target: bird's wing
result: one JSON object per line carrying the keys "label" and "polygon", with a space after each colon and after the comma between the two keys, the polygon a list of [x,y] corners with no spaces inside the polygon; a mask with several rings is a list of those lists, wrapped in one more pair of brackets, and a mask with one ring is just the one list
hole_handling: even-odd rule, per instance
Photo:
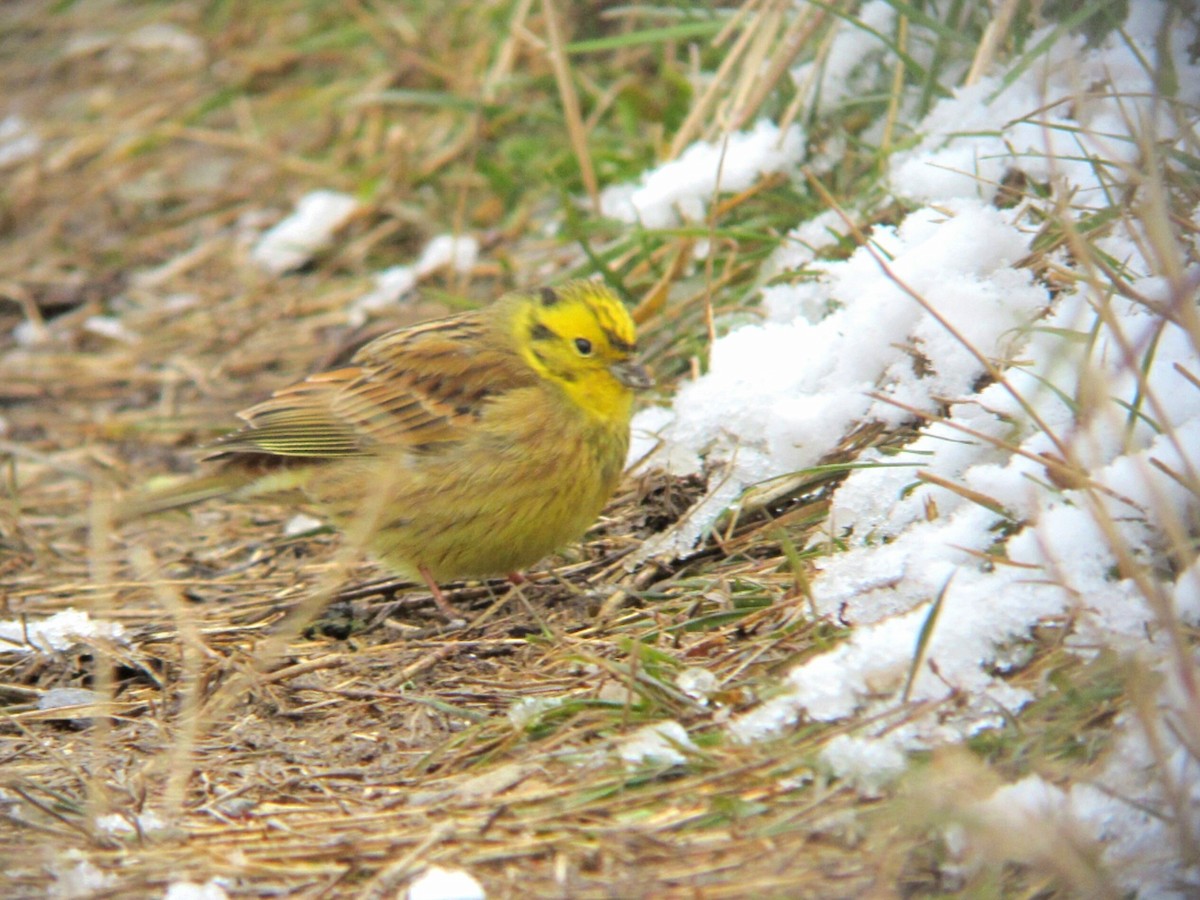
{"label": "bird's wing", "polygon": [[490,399],[509,390],[533,383],[534,375],[511,349],[489,338],[489,324],[478,315],[468,314],[434,321],[386,334],[363,347],[348,366],[318,373],[274,393],[270,398],[238,414],[247,424],[213,443],[214,457],[245,454],[316,459],[369,455],[387,446],[422,453],[464,440],[478,421]]}

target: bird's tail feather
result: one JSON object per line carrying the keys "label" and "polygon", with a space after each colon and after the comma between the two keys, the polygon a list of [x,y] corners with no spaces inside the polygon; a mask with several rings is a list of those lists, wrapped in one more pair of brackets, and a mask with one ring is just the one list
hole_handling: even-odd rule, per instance
{"label": "bird's tail feather", "polygon": [[175,509],[184,508],[212,499],[236,494],[252,481],[253,477],[239,477],[239,473],[227,470],[196,478],[190,478],[183,482],[158,489],[152,489],[132,496],[118,503],[114,515],[115,522],[119,524],[143,517]]}

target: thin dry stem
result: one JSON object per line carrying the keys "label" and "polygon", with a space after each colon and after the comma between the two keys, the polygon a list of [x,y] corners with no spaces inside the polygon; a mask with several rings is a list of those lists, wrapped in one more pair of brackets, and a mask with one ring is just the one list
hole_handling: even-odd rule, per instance
{"label": "thin dry stem", "polygon": [[554,0],[542,0],[542,9],[546,27],[547,49],[557,83],[568,134],[581,174],[585,189],[594,211],[600,213],[599,188],[592,161],[578,98],[558,18]]}

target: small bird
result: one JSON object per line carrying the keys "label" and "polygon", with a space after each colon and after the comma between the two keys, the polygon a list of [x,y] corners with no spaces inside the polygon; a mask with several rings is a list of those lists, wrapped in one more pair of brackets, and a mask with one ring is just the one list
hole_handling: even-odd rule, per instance
{"label": "small bird", "polygon": [[612,291],[593,281],[572,281],[558,287],[506,294],[489,307],[392,331],[363,346],[347,366],[314,374],[238,414],[246,424],[213,442],[214,473],[130,502],[119,510],[121,520],[220,497],[255,498],[300,494],[353,540],[360,541],[382,564],[409,579],[423,578],[444,614],[455,618],[437,583],[449,580],[514,573],[580,537],[595,520],[619,481],[628,449],[634,393],[653,385],[647,370],[636,360],[636,326],[625,307]]}

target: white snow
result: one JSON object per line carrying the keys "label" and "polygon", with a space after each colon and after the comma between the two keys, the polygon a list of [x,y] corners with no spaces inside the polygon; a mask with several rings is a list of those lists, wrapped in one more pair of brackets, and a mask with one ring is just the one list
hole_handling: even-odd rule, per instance
{"label": "white snow", "polygon": [[486,894],[483,888],[473,876],[461,869],[449,869],[438,866],[432,866],[427,869],[409,886],[406,896],[407,900],[485,900]]}
{"label": "white snow", "polygon": [[291,517],[284,526],[283,532],[286,537],[292,537],[303,534],[306,534],[324,526],[324,521],[316,517],[302,513],[300,513]]}
{"label": "white snow", "polygon": [[853,18],[839,19],[834,28],[834,35],[822,60],[804,63],[792,69],[791,78],[798,88],[805,91],[810,106],[833,107],[845,99],[874,86],[872,79],[888,48],[882,36],[891,34],[896,15],[895,8],[885,0],[870,0],[861,7]]}
{"label": "white snow", "polygon": [[[874,420],[897,425],[911,415],[885,399],[871,399],[870,392],[932,413],[939,397],[960,397],[985,371],[982,363],[908,291],[915,292],[985,358],[1004,357],[1018,329],[1049,303],[1047,293],[1028,272],[1012,267],[1027,251],[1030,237],[1009,215],[972,198],[912,213],[899,228],[877,228],[870,247],[861,248],[845,261],[810,265],[821,270],[822,280],[772,290],[773,310],[795,310],[794,315],[739,329],[714,342],[708,374],[680,389],[668,420],[661,410],[644,411],[635,418],[634,433],[651,430],[664,442],[656,460],[677,475],[701,471],[701,458],[725,460],[727,467],[723,483],[676,529],[647,544],[640,557],[686,552],[705,533],[725,506],[747,486],[818,463],[856,423]],[[806,311],[837,306],[824,317],[812,322]],[[643,438],[633,446],[631,461],[651,443]],[[918,370],[909,346],[921,355],[927,375]]]}
{"label": "white snow", "polygon": [[260,237],[251,251],[252,258],[271,275],[280,275],[303,266],[318,252],[331,244],[337,231],[347,223],[359,209],[359,202],[349,194],[328,190],[312,191],[299,200],[293,213],[279,222]]}
{"label": "white snow", "polygon": [[25,319],[16,324],[11,333],[16,345],[23,347],[35,346],[49,342],[51,335],[50,330],[45,324],[29,319]]}
{"label": "white snow", "polygon": [[115,813],[109,814],[95,818],[94,825],[98,830],[107,834],[122,837],[132,837],[139,834],[146,835],[153,835],[167,830],[168,824],[152,810],[136,814],[132,822],[129,817]]}
{"label": "white snow", "polygon": [[687,667],[676,676],[676,685],[687,695],[702,705],[707,705],[711,696],[719,688],[719,682],[716,676],[709,670],[699,667]]}
{"label": "white snow", "polygon": [[544,713],[562,706],[565,701],[563,697],[531,697],[519,697],[507,711],[507,716],[510,722],[515,728],[522,729],[536,723]]}
{"label": "white snow", "polygon": [[91,315],[83,322],[83,329],[95,335],[130,344],[138,342],[138,336],[129,330],[124,321],[117,316],[103,315]]}
{"label": "white snow", "polygon": [[605,215],[629,223],[638,223],[648,228],[663,228],[685,221],[703,221],[707,205],[717,192],[735,192],[747,189],[766,174],[791,171],[802,158],[804,141],[800,127],[793,126],[782,132],[771,121],[761,120],[751,130],[731,134],[727,142],[695,142],[675,160],[666,163],[644,176],[639,183],[609,186],[601,192],[601,209]]}
{"label": "white snow", "polygon": [[[1148,753],[1139,730],[1124,731],[1100,778],[1093,782],[1078,781],[1065,790],[1033,774],[999,787],[988,796],[962,810],[967,824],[981,842],[1002,841],[1008,854],[1027,862],[1055,851],[1064,834],[1075,845],[1087,840],[1099,842],[1110,871],[1129,896],[1184,899],[1195,895],[1184,880],[1172,885],[1166,875],[1174,869],[1179,853],[1168,822],[1151,812],[1153,805],[1161,805],[1164,799],[1156,787],[1158,776],[1147,762]],[[1195,772],[1195,762],[1175,743],[1171,761],[1194,804],[1200,791],[1200,773]],[[1111,790],[1113,784],[1121,784],[1123,792]],[[1193,887],[1199,873],[1190,872]]]}
{"label": "white snow", "polygon": [[171,883],[165,892],[163,900],[227,900],[228,895],[224,888],[215,878],[202,884],[184,881]]}
{"label": "white snow", "polygon": [[[1117,743],[1098,778],[1070,785],[1064,808],[1080,831],[1103,845],[1105,862],[1129,895],[1147,898],[1186,898],[1196,896],[1195,886],[1200,883],[1200,872],[1194,867],[1188,872],[1179,867],[1178,835],[1170,822],[1154,812],[1169,805],[1162,791],[1162,778],[1165,773],[1180,789],[1190,810],[1192,834],[1200,823],[1195,811],[1200,801],[1200,773],[1196,769],[1196,762],[1170,734],[1159,734],[1168,741],[1167,773],[1157,770],[1143,733],[1134,722],[1123,720]],[[1172,872],[1180,876],[1177,885],[1170,882]]]}
{"label": "white snow", "polygon": [[[1141,152],[1134,130],[1152,121],[1158,138],[1167,141],[1177,137],[1177,122],[1154,107],[1156,92],[1153,75],[1130,49],[1111,40],[1101,50],[1086,51],[1083,37],[1060,37],[1029,71],[1005,89],[999,74],[962,89],[936,106],[918,130],[925,137],[917,147],[892,158],[892,177],[895,188],[907,197],[930,202],[964,196],[991,197],[1007,169],[1021,169],[1032,181],[1068,183],[1075,192],[1073,203],[1107,205],[1106,189],[1127,179],[1123,168],[1135,166]],[[1126,25],[1146,59],[1155,59],[1156,3],[1143,3]],[[1200,96],[1200,86],[1195,78],[1180,77],[1180,101],[1194,105]],[[1185,29],[1174,29],[1171,36],[1175,58],[1187,69]],[[1082,90],[1107,85],[1118,90],[1092,92],[1080,103]],[[1044,37],[1044,33],[1030,37],[1033,43]]]}
{"label": "white snow", "polygon": [[468,235],[443,234],[435,237],[427,243],[415,265],[395,265],[377,273],[372,290],[356,299],[349,309],[348,317],[352,325],[360,325],[366,321],[368,314],[385,308],[397,302],[414,290],[421,279],[444,268],[448,268],[459,273],[468,273],[476,263],[480,250],[478,240]]}
{"label": "white snow", "polygon": [[[901,772],[907,752],[959,740],[1000,724],[1031,697],[996,674],[1012,667],[1034,627],[1072,622],[1066,644],[1086,654],[1103,645],[1134,655],[1173,684],[1195,661],[1172,657],[1170,609],[1186,624],[1200,621],[1200,566],[1188,541],[1199,515],[1194,487],[1200,467],[1200,361],[1196,335],[1156,312],[1194,303],[1200,269],[1185,269],[1174,292],[1153,252],[1147,224],[1130,216],[1093,241],[1123,271],[1139,303],[1079,280],[1058,277],[1054,294],[1023,265],[1044,222],[1026,202],[1004,210],[992,206],[1000,181],[1014,168],[1071,203],[1053,208],[1082,220],[1127,193],[1141,203],[1137,174],[1146,138],[1181,149],[1185,121],[1160,102],[1144,61],[1159,58],[1158,27],[1164,4],[1137,3],[1123,31],[1094,48],[1068,37],[1005,86],[1002,68],[937,103],[915,130],[919,141],[890,159],[890,187],[913,210],[900,221],[872,229],[867,244],[842,261],[821,260],[817,252],[847,230],[831,211],[794,226],[763,275],[792,275],[762,290],[763,322],[736,328],[713,342],[707,373],[680,388],[672,407],[648,409],[636,416],[629,462],[707,478],[707,492],[677,526],[647,544],[638,559],[689,552],[748,488],[821,462],[860,424],[917,424],[920,435],[897,453],[867,452],[834,493],[826,533],[848,547],[820,558],[811,591],[819,614],[852,627],[846,641],[790,671],[783,690],[727,724],[736,741],[767,739],[803,720],[837,721],[860,715],[880,724],[827,743],[819,762],[833,775],[872,793]],[[1033,781],[1003,788],[985,806],[1010,812],[996,827],[1020,829],[1025,818],[1053,811],[1103,843],[1105,859],[1146,896],[1171,896],[1171,878],[1194,884],[1199,874],[1167,866],[1168,825],[1145,809],[1173,816],[1136,720],[1118,724],[1122,761],[1068,792]],[[698,144],[677,161],[604,194],[609,214],[659,227],[702,216],[719,144]],[[822,75],[812,66],[792,72],[822,106],[879,74],[878,41],[867,30],[843,25]],[[1187,59],[1188,29],[1173,29],[1168,40],[1183,106],[1200,102],[1200,67]],[[1200,775],[1180,744],[1173,759],[1200,828]],[[1182,722],[1197,701],[1181,689],[1159,704]],[[894,13],[886,3],[866,3],[861,16],[885,32]],[[890,719],[907,684],[909,700],[928,702],[931,712]],[[1126,574],[1127,558],[1145,566],[1154,582],[1150,591]],[[1059,250],[1051,258],[1064,274],[1078,268],[1074,255]],[[1138,850],[1151,850],[1157,866],[1132,863]],[[915,659],[922,630],[933,624],[920,660]],[[938,480],[965,487],[972,499],[937,484]],[[935,622],[932,602],[945,592]]]}
{"label": "white snow", "polygon": [[42,139],[20,115],[10,114],[0,120],[0,169],[15,165],[36,155],[42,149]]}
{"label": "white snow", "polygon": [[84,900],[110,890],[116,885],[117,880],[115,876],[102,870],[86,859],[82,858],[81,852],[74,848],[69,848],[52,865],[52,873],[55,879],[49,890],[49,896],[55,900]]}
{"label": "white snow", "polygon": [[0,621],[0,653],[21,653],[63,651],[82,641],[97,639],[123,640],[124,628],[118,623],[93,620],[87,612],[70,608],[56,613],[45,619],[11,620]]}
{"label": "white snow", "polygon": [[[37,705],[39,710],[54,710],[77,707],[89,707],[103,702],[102,696],[96,692],[86,688],[70,687],[56,687],[47,690],[38,696]],[[86,715],[79,717],[84,721],[88,720]]]}
{"label": "white snow", "polygon": [[852,784],[865,796],[875,796],[893,780],[903,774],[907,767],[906,757],[901,748],[886,739],[870,740],[843,734],[836,737],[825,744],[818,755],[818,761],[833,777]]}
{"label": "white snow", "polygon": [[350,324],[357,326],[365,322],[369,313],[391,306],[415,289],[419,280],[414,266],[398,265],[379,271],[375,276],[373,289],[355,300],[351,305],[349,312]]}
{"label": "white snow", "polygon": [[448,234],[444,234],[435,237],[428,242],[414,268],[419,278],[444,268],[449,268],[459,273],[468,273],[477,261],[480,247],[477,240],[471,236]]}
{"label": "white snow", "polygon": [[617,754],[630,768],[645,764],[664,765],[680,765],[686,762],[687,758],[681,750],[695,750],[696,748],[681,723],[671,720],[667,720],[649,724],[638,729],[622,740],[617,749]]}

